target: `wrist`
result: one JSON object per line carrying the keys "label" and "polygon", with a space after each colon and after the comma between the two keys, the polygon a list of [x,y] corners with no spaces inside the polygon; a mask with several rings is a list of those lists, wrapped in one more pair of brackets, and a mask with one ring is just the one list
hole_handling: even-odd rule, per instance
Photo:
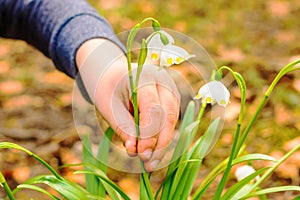
{"label": "wrist", "polygon": [[94,103],[95,97],[95,91],[100,79],[103,75],[103,74],[114,62],[119,61],[126,63],[126,57],[124,53],[118,45],[111,41],[107,39],[101,38],[95,38],[87,41],[82,44],[79,48],[76,54],[76,63],[84,85],[92,102]]}

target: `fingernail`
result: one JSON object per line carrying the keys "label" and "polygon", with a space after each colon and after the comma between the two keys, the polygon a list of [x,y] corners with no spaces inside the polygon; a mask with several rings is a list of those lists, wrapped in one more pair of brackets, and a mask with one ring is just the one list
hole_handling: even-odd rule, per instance
{"label": "fingernail", "polygon": [[128,139],[125,143],[126,150],[128,147],[135,145],[134,144],[134,142],[133,142],[129,140]]}
{"label": "fingernail", "polygon": [[127,153],[130,157],[134,157],[137,156],[135,149],[136,144],[132,141],[129,140],[125,142],[125,146]]}
{"label": "fingernail", "polygon": [[142,154],[142,155],[145,160],[149,160],[151,157],[152,153],[152,149],[146,149]]}
{"label": "fingernail", "polygon": [[159,160],[155,160],[150,163],[150,164],[153,170],[154,169],[155,169],[159,163]]}

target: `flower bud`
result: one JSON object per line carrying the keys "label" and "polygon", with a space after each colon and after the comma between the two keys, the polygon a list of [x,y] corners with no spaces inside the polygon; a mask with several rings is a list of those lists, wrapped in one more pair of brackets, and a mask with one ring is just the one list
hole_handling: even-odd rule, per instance
{"label": "flower bud", "polygon": [[158,21],[154,20],[152,22],[152,26],[155,32],[158,31],[160,31],[160,25]]}
{"label": "flower bud", "polygon": [[167,36],[164,34],[160,32],[160,38],[162,42],[164,45],[168,45],[169,44],[169,40]]}
{"label": "flower bud", "polygon": [[140,53],[138,59],[138,66],[142,66],[145,62],[147,55],[147,46],[146,41],[144,38],[142,41],[142,45],[140,51]]}

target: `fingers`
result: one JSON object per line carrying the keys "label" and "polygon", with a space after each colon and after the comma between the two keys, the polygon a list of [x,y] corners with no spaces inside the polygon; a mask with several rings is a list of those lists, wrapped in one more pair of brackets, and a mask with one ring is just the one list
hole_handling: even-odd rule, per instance
{"label": "fingers", "polygon": [[158,136],[156,145],[155,149],[152,154],[150,159],[145,162],[145,167],[147,171],[154,171],[159,163],[163,158],[165,154],[168,149],[168,147],[172,140],[174,135],[174,130],[178,119],[179,113],[179,109],[180,99],[177,93],[173,90],[171,90],[165,86],[159,85],[158,88],[159,97],[161,105],[164,110],[165,118],[166,118],[162,126]]}
{"label": "fingers", "polygon": [[149,160],[156,145],[157,139],[157,135],[161,128],[162,114],[162,110],[156,84],[154,81],[146,83],[148,84],[143,86],[138,90],[138,96],[139,112],[140,110],[139,116],[140,134],[138,142],[138,147],[137,149],[139,153],[140,158],[145,161],[145,160]]}
{"label": "fingers", "polygon": [[135,129],[134,120],[132,116],[129,112],[127,108],[122,101],[118,98],[112,98],[112,102],[110,104],[106,104],[106,106],[100,106],[101,110],[101,113],[103,116],[107,121],[115,132],[121,139],[123,142],[127,152],[129,156],[135,156],[137,152],[137,144],[136,140]]}

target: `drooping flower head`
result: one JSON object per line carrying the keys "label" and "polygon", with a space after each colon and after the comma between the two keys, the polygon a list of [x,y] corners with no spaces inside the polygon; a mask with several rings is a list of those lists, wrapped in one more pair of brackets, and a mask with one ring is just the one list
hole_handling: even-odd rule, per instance
{"label": "drooping flower head", "polygon": [[202,86],[195,97],[195,99],[202,99],[202,101],[207,103],[214,104],[215,104],[217,101],[218,105],[225,107],[227,106],[229,102],[230,94],[228,90],[223,84],[222,82],[218,81],[211,81]]}
{"label": "drooping flower head", "polygon": [[159,65],[163,67],[167,67],[175,64],[179,64],[187,60],[192,57],[194,57],[194,55],[189,54],[187,51],[182,48],[178,46],[174,45],[174,40],[171,35],[162,30],[158,31],[160,32],[154,35],[150,35],[146,40],[148,44],[147,46],[148,50],[147,55],[152,61],[159,61]]}
{"label": "drooping flower head", "polygon": [[[235,176],[238,181],[240,181],[250,175],[254,173],[255,172],[257,171],[253,168],[254,167],[247,165],[243,165],[245,166],[238,167],[235,172]],[[256,182],[259,178],[260,180],[260,176],[256,176],[255,178]]]}

